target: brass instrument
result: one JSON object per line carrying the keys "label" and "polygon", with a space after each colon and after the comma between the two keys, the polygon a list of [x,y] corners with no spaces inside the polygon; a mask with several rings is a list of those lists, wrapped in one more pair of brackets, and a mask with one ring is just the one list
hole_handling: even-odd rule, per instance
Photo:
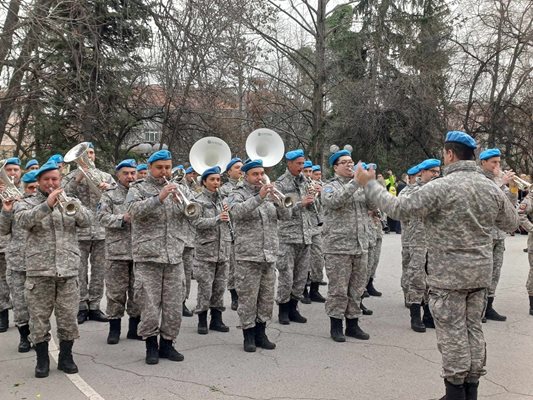
{"label": "brass instrument", "polygon": [[176,184],[176,191],[173,195],[177,202],[178,202],[183,206],[184,212],[187,217],[195,217],[199,215],[201,211],[201,207],[198,203],[192,202],[188,199],[182,191],[179,186],[179,181],[175,181],[173,176],[170,181],[168,178],[164,177],[167,184],[174,183]]}
{"label": "brass instrument", "polygon": [[64,192],[61,192],[57,197],[57,205],[61,212],[65,214],[67,216],[73,216],[78,212],[79,208],[79,204],[75,201],[74,200],[67,197]]}
{"label": "brass instrument", "polygon": [[67,163],[74,162],[78,165],[78,169],[83,173],[90,189],[97,195],[101,195],[102,191],[100,188],[101,184],[106,182],[106,180],[102,173],[97,169],[93,161],[89,157],[87,152],[89,148],[89,142],[83,142],[70,149],[64,157],[64,162]]}
{"label": "brass instrument", "polygon": [[530,189],[533,184],[532,184],[525,180],[515,175],[512,179],[518,187],[519,189],[523,191],[530,190]]}
{"label": "brass instrument", "polygon": [[[289,194],[285,195],[280,191],[276,188],[274,186],[271,193],[270,193],[275,202],[284,207],[287,208],[293,207],[297,201],[297,196],[294,194]],[[262,181],[263,185],[267,185],[271,183],[270,178],[265,174]]]}
{"label": "brass instrument", "polygon": [[304,176],[304,189],[307,195],[314,195],[314,199],[312,203],[313,210],[316,216],[317,222],[317,226],[322,226],[323,222],[320,217],[316,203],[316,200],[319,194],[319,191],[315,189],[315,185],[310,178]]}
{"label": "brass instrument", "polygon": [[0,183],[4,185],[5,189],[0,193],[0,200],[3,202],[12,201],[23,196],[14,183],[14,179],[10,177],[7,173],[4,168],[7,160],[0,160]]}

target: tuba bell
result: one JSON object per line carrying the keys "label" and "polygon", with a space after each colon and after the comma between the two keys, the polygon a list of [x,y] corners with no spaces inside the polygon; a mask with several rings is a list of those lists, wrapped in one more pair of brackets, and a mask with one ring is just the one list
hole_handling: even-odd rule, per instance
{"label": "tuba bell", "polygon": [[285,148],[284,143],[279,134],[270,129],[265,128],[261,128],[255,130],[248,135],[245,146],[248,157],[252,160],[257,159],[262,159],[264,167],[271,167],[279,163],[283,159]]}
{"label": "tuba bell", "polygon": [[102,191],[99,186],[105,182],[105,178],[96,167],[93,161],[88,157],[89,142],[83,142],[70,149],[64,157],[64,162],[67,163],[75,162],[78,166],[79,170],[83,173],[90,189],[97,195],[101,195]]}
{"label": "tuba bell", "polygon": [[189,160],[192,167],[200,176],[206,169],[216,166],[219,166],[223,171],[231,159],[231,150],[225,141],[216,137],[205,137],[194,143],[189,154]]}
{"label": "tuba bell", "polygon": [[10,177],[4,169],[6,164],[7,160],[0,160],[0,183],[4,185],[5,189],[0,193],[0,201],[12,201],[23,196],[14,183],[14,179]]}

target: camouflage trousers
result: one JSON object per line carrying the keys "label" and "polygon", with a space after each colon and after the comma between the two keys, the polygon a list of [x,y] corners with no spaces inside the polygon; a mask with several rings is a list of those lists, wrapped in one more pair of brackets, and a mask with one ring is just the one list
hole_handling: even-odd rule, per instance
{"label": "camouflage trousers", "polygon": [[145,339],[152,336],[161,335],[164,339],[173,340],[177,337],[181,325],[183,293],[184,272],[182,264],[166,264],[150,262],[137,262],[135,266],[134,300],[141,307],[141,321],[139,325],[137,334]]}
{"label": "camouflage trousers", "polygon": [[134,283],[135,279],[133,261],[123,260],[108,260],[105,273],[105,281],[107,304],[106,313],[109,319],[118,319],[123,317],[126,309],[129,317],[136,317],[140,316],[140,309],[134,300]]}
{"label": "camouflage trousers", "polygon": [[190,293],[192,277],[193,266],[194,262],[194,247],[185,247],[183,253],[182,257],[184,269],[185,278],[184,293],[184,298],[183,296],[184,301],[189,298]]}
{"label": "camouflage trousers", "polygon": [[221,311],[225,311],[224,304],[224,294],[226,289],[229,265],[229,261],[221,262],[200,261],[195,259],[194,266],[194,276],[198,284],[197,297],[197,303],[195,311],[197,313],[209,310],[211,308],[215,308]]}
{"label": "camouflage trousers", "polygon": [[407,280],[407,293],[406,300],[408,304],[421,304],[427,300],[426,272],[427,254],[427,249],[424,247],[414,246],[409,248],[411,253],[408,267]]}
{"label": "camouflage trousers", "polygon": [[230,255],[229,268],[228,275],[227,288],[228,290],[235,289],[235,279],[234,275],[235,273],[236,263],[233,244],[231,244],[230,251]]}
{"label": "camouflage trousers", "polygon": [[[100,302],[103,296],[104,288],[104,278],[106,265],[105,250],[105,240],[79,240],[80,253],[79,282],[80,292],[79,297],[80,299],[79,310],[100,310]],[[89,258],[90,260],[90,282],[89,279]]]}
{"label": "camouflage trousers", "polygon": [[529,252],[528,254],[529,266],[529,272],[526,287],[528,294],[528,296],[533,296],[533,252]]}
{"label": "camouflage trousers", "polygon": [[345,318],[350,319],[358,318],[361,314],[360,304],[362,295],[367,284],[367,271],[368,253],[355,255],[335,254],[325,254],[325,261],[326,273],[329,281],[327,299],[325,305],[326,314],[330,317],[341,319]]}
{"label": "camouflage trousers", "polygon": [[278,259],[276,265],[278,272],[277,303],[281,304],[289,302],[291,298],[299,300],[303,299],[303,292],[307,281],[307,277],[309,270],[309,264],[311,252],[311,245],[290,243],[280,243],[279,248]]}
{"label": "camouflage trousers", "polygon": [[485,310],[487,295],[487,289],[463,290],[449,290],[429,288],[429,306],[435,322],[438,348],[442,357],[442,377],[446,379],[453,384],[460,384],[466,381],[475,382],[486,373],[484,367],[486,363],[486,345],[483,334],[481,321]]}
{"label": "camouflage trousers", "polygon": [[274,301],[275,272],[274,263],[263,262],[263,263],[239,260],[236,264],[235,269],[235,285],[239,299],[237,312],[239,316],[242,329],[246,329],[253,328],[257,322],[268,322],[272,317]]}
{"label": "camouflage trousers", "polygon": [[488,297],[494,297],[497,286],[500,278],[501,270],[503,263],[503,259],[505,248],[505,239],[493,239],[493,266],[491,284],[488,291]]}
{"label": "camouflage trousers", "polygon": [[26,277],[26,272],[8,269],[7,272],[7,282],[10,288],[12,295],[12,303],[15,323],[17,327],[28,325],[29,321],[29,313],[24,293]]}
{"label": "camouflage trousers", "polygon": [[408,275],[408,269],[411,255],[410,246],[402,246],[401,254],[402,258],[402,265],[401,286],[405,297],[407,295],[408,287],[409,276]]}
{"label": "camouflage trousers", "polygon": [[367,281],[374,277],[379,263],[382,245],[382,238],[380,237],[376,239],[376,245],[368,248],[368,260],[367,277]]}
{"label": "camouflage trousers", "polygon": [[322,282],[324,278],[323,269],[324,271],[324,257],[322,249],[322,237],[321,233],[312,236],[312,240],[310,252],[311,252],[310,259],[310,280],[313,282]]}
{"label": "camouflage trousers", "polygon": [[5,253],[0,253],[0,312],[11,308],[10,291],[7,281],[6,275],[7,269],[7,265],[5,257]]}
{"label": "camouflage trousers", "polygon": [[79,296],[78,277],[67,278],[49,277],[26,277],[25,288],[25,295],[30,318],[30,340],[35,344],[46,341],[49,341],[51,337],[50,332],[51,329],[50,318],[54,311],[57,327],[57,336],[60,341],[69,341],[79,338],[79,334],[77,322],[77,317]]}

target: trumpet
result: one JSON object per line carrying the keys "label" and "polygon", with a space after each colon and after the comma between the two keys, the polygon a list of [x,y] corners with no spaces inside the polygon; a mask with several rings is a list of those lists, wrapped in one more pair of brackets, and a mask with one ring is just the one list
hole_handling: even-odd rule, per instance
{"label": "trumpet", "polygon": [[319,212],[315,202],[319,194],[319,192],[316,188],[316,184],[313,183],[310,178],[304,176],[304,188],[307,195],[314,195],[314,199],[312,204],[313,210],[316,216],[317,222],[317,226],[321,226],[323,225],[323,221],[321,220]]}
{"label": "trumpet", "polygon": [[57,197],[57,202],[56,204],[62,213],[63,213],[67,216],[73,216],[78,212],[79,208],[79,204],[75,201],[74,200],[67,197],[64,193],[65,192],[61,192]]}
{"label": "trumpet", "polygon": [[170,180],[165,177],[165,182],[168,184],[173,183],[177,184],[176,188],[176,192],[173,193],[174,198],[183,206],[185,215],[188,217],[195,217],[199,215],[201,211],[201,206],[197,203],[192,202],[187,198],[173,178]]}
{"label": "trumpet", "polygon": [[[296,204],[297,198],[295,194],[290,194],[286,195],[281,192],[276,188],[274,186],[270,194],[276,202],[286,208],[292,207]],[[265,174],[262,180],[263,185],[267,185],[271,183],[270,178]]]}
{"label": "trumpet", "polygon": [[519,189],[523,191],[528,190],[531,188],[532,184],[525,180],[515,175],[512,179]]}

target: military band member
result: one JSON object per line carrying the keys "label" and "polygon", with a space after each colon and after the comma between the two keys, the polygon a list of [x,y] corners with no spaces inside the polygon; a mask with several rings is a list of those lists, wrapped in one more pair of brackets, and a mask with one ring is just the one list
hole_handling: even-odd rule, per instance
{"label": "military band member", "polygon": [[367,280],[366,292],[370,296],[380,297],[383,294],[377,290],[373,285],[377,268],[379,264],[382,246],[383,230],[380,215],[377,211],[369,211],[369,215],[371,222],[370,229],[374,229],[375,239],[375,244],[373,248],[371,253],[369,247],[369,254]]}
{"label": "military band member", "polygon": [[198,184],[198,179],[199,175],[198,174],[192,167],[188,167],[186,170],[185,182],[189,189],[194,192],[199,193],[203,192],[202,191],[202,186]]}
{"label": "military band member", "polygon": [[121,320],[126,309],[129,316],[129,328],[127,334],[127,339],[142,339],[137,334],[137,330],[140,319],[140,306],[135,302],[134,293],[134,270],[131,240],[131,216],[128,211],[129,205],[125,202],[130,184],[136,181],[136,162],[132,159],[127,159],[120,162],[115,168],[118,184],[103,193],[97,209],[97,217],[101,226],[105,228],[106,265],[105,280],[107,303],[106,313],[109,320],[109,333],[107,339],[107,344],[116,344],[120,341],[121,325]]}
{"label": "military band member", "polygon": [[[185,279],[184,294],[182,308],[182,317],[192,317],[193,313],[186,305],[186,301],[189,297],[191,288],[192,276],[194,261],[194,245],[196,233],[196,229],[189,219],[184,219],[182,227],[182,234],[184,242],[184,247],[182,259],[183,260]],[[189,199],[194,199],[196,194],[197,193],[191,191],[185,184],[180,184],[181,190],[190,195]]]}
{"label": "military band member", "polygon": [[527,196],[523,199],[519,206],[520,224],[528,233],[528,244],[527,248],[528,252],[529,267],[529,271],[528,278],[526,284],[526,289],[528,293],[529,299],[529,314],[533,316],[533,224],[528,217],[533,217],[533,193],[529,192]]}
{"label": "military band member", "polygon": [[314,195],[305,193],[304,183],[305,179],[302,173],[305,160],[303,151],[299,149],[286,152],[287,169],[284,174],[279,177],[275,184],[276,188],[286,195],[294,195],[297,203],[292,207],[291,220],[280,222],[278,235],[280,244],[279,255],[276,266],[278,270],[277,302],[279,306],[279,323],[285,325],[291,322],[305,323],[308,321],[298,312],[298,302],[302,300],[308,272],[311,253],[312,234],[311,223],[311,214],[308,208],[314,201]]}
{"label": "military band member", "polygon": [[234,246],[236,263],[235,270],[235,284],[239,296],[238,313],[243,331],[244,341],[244,351],[249,352],[255,352],[257,347],[271,350],[277,347],[268,338],[265,332],[267,322],[271,320],[273,310],[275,278],[275,265],[279,249],[278,238],[278,219],[288,219],[290,215],[290,210],[282,206],[277,206],[267,197],[273,188],[273,184],[263,185],[264,173],[262,160],[253,160],[243,164],[244,181],[233,190],[228,200],[235,228],[236,241]]}
{"label": "military band member", "polygon": [[[96,216],[96,209],[102,193],[93,191],[80,167],[66,175],[63,183],[66,193],[79,199],[85,207],[89,209],[92,214],[92,223],[90,227],[79,230],[78,235],[81,258],[79,276],[80,300],[78,318],[78,323],[83,324],[87,319],[101,322],[109,322],[100,309],[100,304],[104,290],[104,279],[106,262],[105,255],[105,229],[100,225]],[[105,182],[101,183],[99,187],[100,191],[104,191],[114,186],[115,182],[110,174],[97,170],[104,178]],[[94,147],[91,142],[87,151],[88,156],[94,163],[96,158]],[[89,260],[91,271],[89,280]]]}
{"label": "military band member", "polygon": [[359,166],[356,171],[356,180],[368,190],[369,197],[384,211],[393,218],[407,219],[418,217],[423,218],[428,246],[427,281],[429,289],[429,304],[435,320],[438,348],[442,356],[443,371],[442,375],[445,379],[446,395],[443,399],[477,399],[479,377],[486,374],[485,366],[486,354],[481,321],[486,302],[487,290],[491,283],[492,269],[492,227],[496,226],[506,231],[514,231],[518,224],[517,212],[501,190],[491,180],[483,179],[475,162],[476,141],[465,132],[453,131],[447,133],[443,153],[445,168],[444,177],[430,182],[409,196],[397,198],[389,194],[372,178],[372,174],[365,171]]}
{"label": "military band member", "polygon": [[65,172],[65,165],[63,157],[61,154],[55,154],[51,156],[50,157],[47,161],[52,161],[56,163],[58,167],[61,174],[64,175],[65,175],[64,170]]}
{"label": "military band member", "polygon": [[26,163],[25,168],[25,172],[27,173],[34,170],[38,170],[39,168],[39,164],[38,160],[34,159],[31,159]]}
{"label": "military band member", "polygon": [[312,168],[312,172],[311,176],[313,180],[319,182],[321,185],[322,183],[322,171],[320,165],[313,165]]}
{"label": "military band member", "polygon": [[[365,191],[353,181],[353,163],[350,152],[346,150],[340,150],[331,155],[329,159],[329,164],[334,170],[334,178],[325,185],[322,192],[322,204],[324,208],[324,225],[323,230],[325,267],[329,282],[325,310],[330,319],[330,335],[335,342],[345,342],[345,335],[363,340],[368,340],[370,336],[359,327],[359,318],[361,314],[361,298],[367,282],[368,240],[368,233],[366,229],[367,210],[372,208],[367,201]],[[346,318],[346,331],[343,333],[343,322]]]}
{"label": "military band member", "polygon": [[206,170],[201,174],[202,192],[195,199],[202,207],[201,216],[192,222],[196,229],[194,266],[194,276],[198,284],[197,301],[195,312],[198,316],[198,334],[208,334],[207,317],[208,310],[211,309],[211,317],[209,329],[221,332],[229,332],[229,327],[225,325],[222,319],[222,313],[225,309],[223,299],[226,288],[229,265],[230,249],[231,242],[229,228],[230,219],[227,206],[218,192],[221,182],[221,169],[217,166]]}
{"label": "military band member", "polygon": [[[243,164],[241,158],[234,158],[226,165],[226,172],[228,176],[228,180],[220,189],[220,194],[226,199],[232,191],[242,179],[243,175],[241,168]],[[235,287],[234,275],[235,261],[233,254],[233,249],[231,249],[227,288],[231,295],[231,309],[235,311],[238,306],[238,296]]]}
{"label": "military band member", "polygon": [[138,164],[136,168],[137,172],[137,180],[145,179],[147,177],[148,173],[148,165],[146,164]]}
{"label": "military band member", "polygon": [[72,347],[75,339],[79,337],[78,326],[76,320],[79,296],[78,287],[78,272],[80,260],[80,252],[78,247],[77,228],[88,228],[91,223],[91,213],[76,199],[71,199],[77,209],[74,215],[63,213],[58,205],[58,197],[64,193],[61,187],[61,175],[55,162],[51,161],[44,164],[36,173],[39,189],[36,195],[23,198],[15,204],[15,222],[16,226],[27,231],[25,255],[26,278],[25,285],[25,297],[30,317],[30,341],[34,343],[37,355],[37,363],[34,375],[40,379],[49,375],[48,343],[50,339],[50,315],[55,312],[59,345],[58,369],[68,373],[77,373],[78,369],[72,358]]}

